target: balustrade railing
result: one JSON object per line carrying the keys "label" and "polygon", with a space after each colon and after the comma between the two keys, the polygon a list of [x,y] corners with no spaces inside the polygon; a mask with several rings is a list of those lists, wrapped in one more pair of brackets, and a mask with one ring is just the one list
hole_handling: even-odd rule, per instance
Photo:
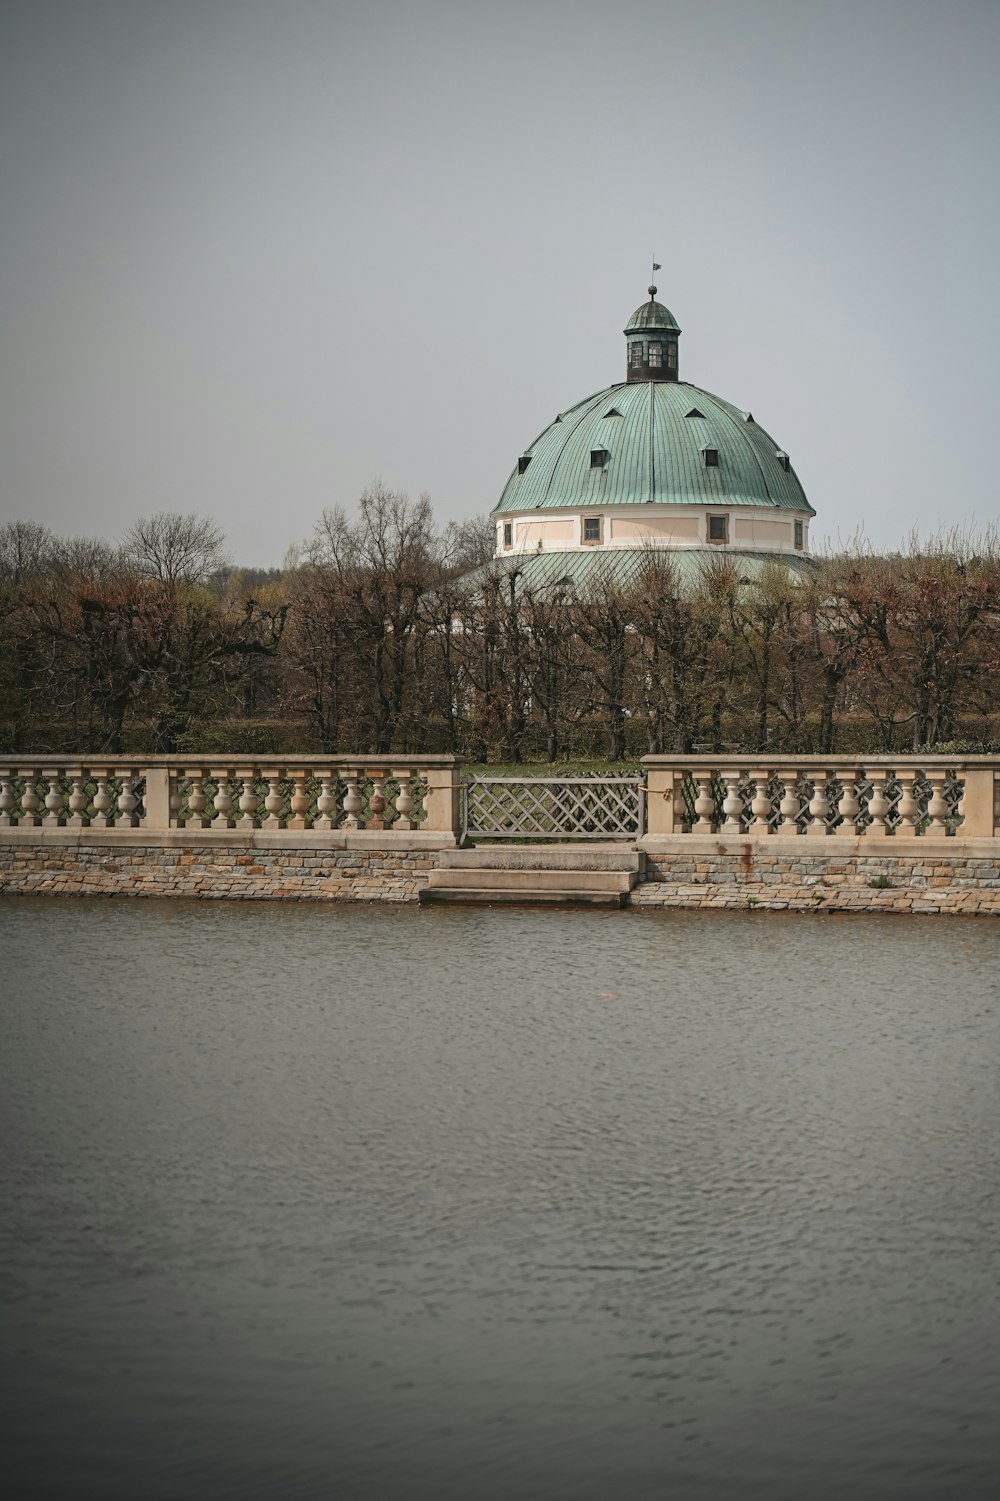
{"label": "balustrade railing", "polygon": [[293,763],[261,758],[208,758],[160,757],[153,763],[111,758],[73,761],[52,756],[0,763],[0,828],[134,830],[215,830],[372,833],[456,833],[458,810],[457,764],[454,757],[400,757],[385,761],[345,757],[301,759]]}
{"label": "balustrade railing", "polygon": [[706,834],[759,837],[826,836],[835,834],[876,839],[888,836],[994,837],[1000,834],[1000,757],[982,757],[961,759],[933,757],[872,758],[860,763],[844,758],[795,757],[763,762],[755,758],[649,757],[645,759],[649,835]]}
{"label": "balustrade railing", "polygon": [[[1000,757],[881,757],[858,761],[843,757],[664,756],[644,758],[644,784],[638,778],[476,778],[467,784],[466,827],[469,837],[548,838],[637,837],[645,821],[647,841],[666,836],[697,835],[761,838],[840,836],[863,837],[1000,838]],[[109,757],[80,759],[42,756],[0,760],[0,830],[98,830],[108,834],[165,830],[323,834],[438,835],[447,842],[462,835],[460,766],[453,756],[374,758],[350,756],[300,758],[295,761],[264,757]]]}

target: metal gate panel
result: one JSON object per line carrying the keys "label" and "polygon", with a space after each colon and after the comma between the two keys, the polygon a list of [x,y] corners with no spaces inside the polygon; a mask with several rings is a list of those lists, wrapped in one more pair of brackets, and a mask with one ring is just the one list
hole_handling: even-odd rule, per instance
{"label": "metal gate panel", "polygon": [[463,838],[516,839],[529,838],[599,840],[635,840],[644,830],[644,784],[641,776],[626,777],[530,778],[473,777],[463,784]]}

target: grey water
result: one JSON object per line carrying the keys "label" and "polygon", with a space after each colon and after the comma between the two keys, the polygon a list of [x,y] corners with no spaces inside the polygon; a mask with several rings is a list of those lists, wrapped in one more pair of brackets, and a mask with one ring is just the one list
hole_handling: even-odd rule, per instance
{"label": "grey water", "polygon": [[246,1501],[659,1498],[994,1498],[1000,1491],[1000,924],[993,920],[151,902],[2,899],[0,1038],[3,1495],[11,1501]]}

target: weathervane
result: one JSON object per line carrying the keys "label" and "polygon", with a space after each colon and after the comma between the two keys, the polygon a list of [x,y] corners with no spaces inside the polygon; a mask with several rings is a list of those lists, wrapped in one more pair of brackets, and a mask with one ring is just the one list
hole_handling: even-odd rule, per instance
{"label": "weathervane", "polygon": [[652,262],[652,267],[651,282],[649,288],[648,288],[651,300],[655,296],[657,289],[653,282],[653,278],[658,270],[662,269],[660,264],[656,263],[654,258]]}

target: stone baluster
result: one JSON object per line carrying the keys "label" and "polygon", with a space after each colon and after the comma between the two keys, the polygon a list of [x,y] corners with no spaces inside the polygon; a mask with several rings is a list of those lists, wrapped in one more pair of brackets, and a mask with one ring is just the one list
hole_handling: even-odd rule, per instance
{"label": "stone baluster", "polygon": [[219,770],[211,769],[210,774],[216,781],[216,792],[212,802],[216,815],[211,822],[211,827],[221,829],[228,829],[230,825],[230,816],[233,804],[230,782],[231,774],[228,768]]}
{"label": "stone baluster", "polygon": [[71,775],[71,789],[68,802],[70,816],[66,820],[67,827],[83,828],[88,826],[89,820],[86,815],[90,800],[86,790],[87,774],[81,769],[74,769]]}
{"label": "stone baluster", "polygon": [[209,820],[205,815],[207,804],[207,795],[205,789],[205,771],[201,768],[186,769],[185,774],[190,783],[187,799],[188,816],[185,823],[186,828],[205,828],[209,826]]}
{"label": "stone baluster", "polygon": [[284,827],[285,798],[281,785],[281,777],[279,771],[269,771],[267,778],[268,784],[268,790],[264,799],[264,805],[267,815],[263,822],[262,827],[268,830],[277,830]]}
{"label": "stone baluster", "polygon": [[308,828],[309,797],[306,791],[307,772],[303,769],[289,769],[287,774],[293,785],[290,800],[290,814],[286,825],[288,829],[303,830]]}
{"label": "stone baluster", "polygon": [[259,798],[255,783],[255,774],[252,768],[237,769],[235,774],[241,785],[238,806],[242,816],[236,822],[236,826],[245,831],[253,830],[258,826]]}
{"label": "stone baluster", "polygon": [[393,829],[404,831],[413,829],[415,825],[413,820],[414,800],[411,791],[411,770],[407,768],[393,770],[392,774],[398,783],[398,791],[396,799],[396,817],[393,823]]}
{"label": "stone baluster", "polygon": [[742,818],[744,810],[744,799],[740,789],[741,782],[745,779],[745,772],[739,770],[719,773],[724,793],[722,809],[725,816],[721,831],[737,835],[742,832]]}
{"label": "stone baluster", "polygon": [[33,769],[23,769],[19,772],[24,784],[21,799],[21,805],[22,811],[17,820],[18,826],[31,827],[38,827],[42,822],[38,811],[40,804],[36,785],[38,773]]}
{"label": "stone baluster", "polygon": [[346,787],[346,791],[343,804],[344,810],[343,828],[347,830],[355,830],[359,829],[358,815],[362,806],[362,800],[359,789],[360,771],[354,768],[344,770],[343,774]]}
{"label": "stone baluster", "polygon": [[922,779],[920,772],[900,777],[901,796],[898,803],[899,823],[897,827],[897,834],[915,836],[918,832],[917,826],[920,820],[921,813],[917,790]]}
{"label": "stone baluster", "polygon": [[830,832],[827,821],[831,810],[831,804],[827,794],[827,786],[830,774],[826,769],[815,772],[812,783],[812,793],[808,805],[810,820],[805,833],[810,836],[827,836]]}
{"label": "stone baluster", "polygon": [[10,827],[13,822],[12,815],[16,805],[13,776],[10,770],[4,770],[0,775],[0,827]]}
{"label": "stone baluster", "polygon": [[888,784],[893,780],[892,773],[878,770],[871,777],[872,791],[868,804],[868,812],[872,820],[865,831],[866,837],[882,838],[888,835],[890,831],[887,820],[891,805],[887,795]]}
{"label": "stone baluster", "polygon": [[836,780],[840,782],[842,790],[837,803],[837,811],[841,821],[838,825],[836,831],[838,835],[853,836],[857,834],[857,821],[861,811],[861,805],[857,793],[857,770],[851,767],[835,771]]}
{"label": "stone baluster", "polygon": [[931,794],[927,807],[927,814],[930,820],[927,832],[929,836],[944,837],[947,833],[947,826],[945,821],[949,811],[948,804],[944,796],[944,788],[948,779],[948,773],[943,771],[927,772],[927,779],[931,786]]}
{"label": "stone baluster", "polygon": [[701,770],[693,770],[691,776],[695,795],[694,802],[694,811],[697,816],[691,826],[691,834],[703,834],[713,832],[713,817],[715,805],[711,790],[711,771]]}
{"label": "stone baluster", "polygon": [[776,832],[782,836],[797,836],[799,832],[797,820],[802,808],[801,800],[796,790],[798,775],[796,770],[784,770],[779,770],[777,774],[783,786],[783,793],[779,803],[780,820]]}
{"label": "stone baluster", "polygon": [[137,778],[134,773],[127,771],[120,778],[120,790],[116,801],[118,813],[116,827],[134,828],[138,826],[138,817],[136,812],[139,802],[135,789]]}
{"label": "stone baluster", "polygon": [[384,816],[386,807],[386,799],[384,793],[384,786],[386,778],[386,772],[383,768],[367,771],[367,775],[371,780],[373,785],[369,801],[369,816],[366,822],[366,829],[380,831],[386,828]]}
{"label": "stone baluster", "polygon": [[114,804],[109,785],[109,772],[102,768],[91,768],[91,774],[97,786],[92,801],[94,811],[91,820],[91,827],[106,828],[113,825],[112,812]]}
{"label": "stone baluster", "polygon": [[48,773],[46,777],[48,785],[48,791],[44,800],[44,805],[48,811],[43,822],[44,827],[52,828],[60,826],[65,805],[65,799],[61,786],[61,775]]}
{"label": "stone baluster", "polygon": [[755,791],[750,803],[750,808],[752,816],[748,824],[748,833],[758,837],[767,835],[771,832],[770,819],[772,808],[772,800],[768,789],[771,778],[771,770],[764,768],[759,770],[752,770],[749,774],[754,783]]}
{"label": "stone baluster", "polygon": [[331,770],[325,769],[317,773],[320,789],[317,799],[317,815],[313,822],[313,829],[319,831],[330,831],[335,827],[337,802],[335,785],[336,779]]}
{"label": "stone baluster", "polygon": [[180,772],[170,769],[169,776],[168,810],[170,828],[180,828],[181,791],[180,782]]}

